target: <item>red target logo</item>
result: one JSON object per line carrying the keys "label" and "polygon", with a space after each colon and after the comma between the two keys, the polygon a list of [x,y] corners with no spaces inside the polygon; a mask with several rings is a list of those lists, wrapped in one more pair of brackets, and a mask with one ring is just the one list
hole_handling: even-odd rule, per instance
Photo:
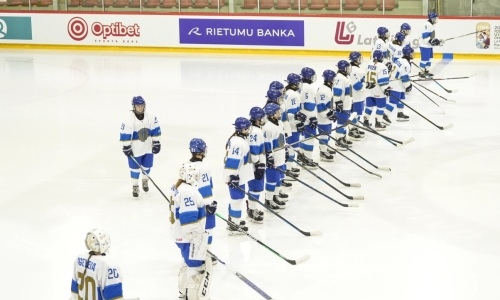
{"label": "red target logo", "polygon": [[73,40],[80,41],[84,39],[85,39],[88,33],[88,26],[84,19],[83,19],[79,17],[74,17],[69,21],[68,26],[68,33]]}

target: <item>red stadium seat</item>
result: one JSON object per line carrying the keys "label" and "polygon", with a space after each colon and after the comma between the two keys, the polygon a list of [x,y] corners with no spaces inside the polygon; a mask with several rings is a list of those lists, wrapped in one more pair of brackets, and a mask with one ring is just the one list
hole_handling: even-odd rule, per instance
{"label": "red stadium seat", "polygon": [[217,8],[225,6],[225,0],[211,0],[210,6],[208,7],[213,8]]}
{"label": "red stadium seat", "polygon": [[364,10],[375,10],[377,7],[377,0],[363,0],[363,1],[361,9]]}
{"label": "red stadium seat", "polygon": [[329,10],[339,10],[341,5],[340,4],[340,0],[328,0],[327,3],[326,9]]}
{"label": "red stadium seat", "polygon": [[276,9],[289,9],[291,6],[291,0],[277,0],[276,7]]}
{"label": "red stadium seat", "polygon": [[303,10],[307,8],[308,4],[308,0],[299,0],[294,0],[292,7],[294,9],[299,9],[299,1],[300,1],[300,9]]}
{"label": "red stadium seat", "polygon": [[385,8],[385,10],[393,10],[396,6],[395,0],[385,0],[385,4],[384,5],[384,0],[380,0],[380,3],[379,10],[383,10],[381,9]]}
{"label": "red stadium seat", "polygon": [[165,8],[172,8],[176,6],[177,4],[176,0],[163,0],[162,5],[161,3],[160,7]]}
{"label": "red stadium seat", "polygon": [[357,10],[359,7],[359,0],[345,0],[345,4],[343,8],[346,10]]}
{"label": "red stadium seat", "polygon": [[258,6],[262,9],[270,9],[274,7],[274,0],[260,0],[260,6]]}
{"label": "red stadium seat", "polygon": [[325,0],[311,0],[311,2],[309,8],[313,10],[320,10],[324,8],[325,8]]}
{"label": "red stadium seat", "polygon": [[[252,9],[256,8],[258,4],[257,3],[258,0],[243,0],[243,4],[242,4],[241,8],[246,9]],[[216,0],[211,0],[214,1]]]}
{"label": "red stadium seat", "polygon": [[193,7],[198,8],[204,8],[209,6],[209,4],[208,0],[195,0],[193,6]]}

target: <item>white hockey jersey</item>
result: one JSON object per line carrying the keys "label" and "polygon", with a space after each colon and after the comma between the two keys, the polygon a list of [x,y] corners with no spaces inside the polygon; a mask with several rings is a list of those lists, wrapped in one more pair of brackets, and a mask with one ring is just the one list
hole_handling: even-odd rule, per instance
{"label": "white hockey jersey", "polygon": [[264,137],[264,133],[261,127],[257,126],[253,126],[252,129],[251,133],[249,136],[250,153],[251,157],[251,161],[253,164],[260,163],[265,163],[265,156]]}
{"label": "white hockey jersey", "polygon": [[365,101],[366,98],[365,93],[366,71],[364,67],[360,66],[352,65],[351,68],[351,72],[349,75],[350,81],[351,79],[352,91],[352,101],[355,102],[360,102]]}
{"label": "white hockey jersey", "polygon": [[410,78],[411,72],[411,66],[407,59],[403,58],[399,59],[398,59],[394,65],[395,71],[395,80],[390,82],[390,85],[394,91],[401,92],[405,92],[407,87],[411,84]]}
{"label": "white hockey jersey", "polygon": [[403,48],[403,46],[391,43],[388,46],[388,48],[392,62],[394,63],[400,58],[403,56],[402,50]]}
{"label": "white hockey jersey", "polygon": [[202,161],[196,161],[191,163],[195,163],[198,168],[200,173],[199,181],[198,182],[198,186],[197,186],[200,193],[205,200],[205,204],[210,204],[210,199],[213,195],[213,185],[211,173],[206,163]]}
{"label": "white hockey jersey", "polygon": [[367,89],[366,97],[370,97],[369,96],[377,98],[381,98],[385,97],[383,91],[388,87],[389,81],[389,73],[387,67],[382,63],[379,62],[375,63],[373,62],[367,65],[367,82],[375,83],[375,87],[371,89]]}
{"label": "white hockey jersey", "polygon": [[203,233],[205,230],[206,214],[204,202],[203,198],[198,189],[199,188],[183,182],[176,188],[172,184],[171,191],[170,210],[171,234],[176,243],[186,243],[190,242],[186,238],[188,234],[192,232]]}
{"label": "white hockey jersey", "polygon": [[133,111],[130,111],[127,119],[121,126],[120,140],[124,146],[128,145],[132,146],[133,155],[136,157],[141,156],[145,154],[152,153],[152,141],[159,141],[161,134],[161,130],[157,118],[146,113],[145,111],[143,120],[138,119]]}
{"label": "white hockey jersey", "polygon": [[268,121],[263,127],[265,142],[265,149],[266,153],[273,152],[270,154],[274,159],[274,163],[276,167],[280,166],[285,164],[285,148],[284,150],[285,142],[285,134],[283,126],[281,121],[278,121],[277,124],[273,123],[272,121]]}
{"label": "white hockey jersey", "polygon": [[334,102],[343,101],[343,110],[351,110],[352,102],[352,86],[349,78],[343,74],[339,72],[334,80],[333,91],[333,98]]}
{"label": "white hockey jersey", "polygon": [[80,299],[97,300],[105,300],[123,298],[122,281],[122,275],[119,267],[110,260],[108,256],[96,255],[92,255],[89,260],[89,253],[87,252],[78,256],[74,263],[74,268],[71,287],[71,299],[74,300]]}
{"label": "white hockey jersey", "polygon": [[229,140],[226,147],[226,156],[224,160],[225,163],[224,168],[223,176],[226,183],[229,182],[230,175],[238,175],[240,180],[239,181],[240,185],[245,184],[250,180],[254,179],[254,175],[253,164],[251,163],[250,152],[250,146],[248,140],[238,136],[234,135]]}
{"label": "white hockey jersey", "polygon": [[[311,84],[307,83],[303,83],[302,85],[301,94],[301,107],[300,111],[306,115],[308,120],[313,117],[317,117],[316,105],[315,98],[315,93],[316,91]],[[308,122],[305,123],[308,124]]]}
{"label": "white hockey jersey", "polygon": [[325,125],[331,124],[333,122],[327,118],[327,114],[333,107],[332,101],[333,97],[333,93],[332,88],[324,84],[317,88],[317,91],[315,97],[316,106],[317,110],[318,118],[318,124]]}
{"label": "white hockey jersey", "polygon": [[421,35],[419,39],[419,47],[427,48],[431,48],[433,47],[429,42],[429,40],[435,38],[435,30],[433,24],[430,23],[432,22],[427,21],[425,24],[424,28]]}
{"label": "white hockey jersey", "polygon": [[384,56],[384,61],[382,62],[386,63],[388,61],[389,57],[388,47],[387,42],[380,38],[377,38],[373,47],[372,46],[371,59],[373,62],[373,52],[376,50],[381,50]]}
{"label": "white hockey jersey", "polygon": [[299,92],[290,89],[288,90],[287,90],[285,94],[284,105],[286,111],[288,122],[290,126],[290,132],[288,132],[288,128],[285,127],[285,133],[289,136],[290,136],[292,131],[293,132],[297,132],[296,125],[300,121],[295,120],[294,116],[300,109],[301,102],[301,98]]}

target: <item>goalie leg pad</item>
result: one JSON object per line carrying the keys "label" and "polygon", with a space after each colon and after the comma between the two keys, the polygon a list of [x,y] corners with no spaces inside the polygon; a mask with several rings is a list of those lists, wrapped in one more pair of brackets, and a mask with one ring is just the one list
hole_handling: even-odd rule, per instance
{"label": "goalie leg pad", "polygon": [[211,285],[212,271],[212,266],[211,259],[208,254],[205,259],[204,265],[198,268],[190,268],[187,273],[188,277],[187,282],[187,295],[186,299],[191,300],[208,300],[208,297]]}

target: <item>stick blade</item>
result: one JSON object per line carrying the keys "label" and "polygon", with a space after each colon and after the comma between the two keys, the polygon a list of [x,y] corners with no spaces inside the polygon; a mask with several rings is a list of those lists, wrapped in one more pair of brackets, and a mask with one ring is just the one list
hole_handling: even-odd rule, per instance
{"label": "stick blade", "polygon": [[349,206],[347,207],[358,207],[360,206],[356,203],[351,203],[347,205]]}
{"label": "stick blade", "polygon": [[403,144],[408,144],[416,140],[412,137],[411,138],[407,139],[409,140],[403,141]]}
{"label": "stick blade", "polygon": [[388,167],[381,167],[379,166],[378,168],[379,170],[388,171],[390,172],[392,170]]}
{"label": "stick blade", "polygon": [[364,200],[364,196],[353,196],[352,199],[355,200]]}
{"label": "stick blade", "polygon": [[313,231],[309,232],[310,236],[320,236],[322,235],[322,231]]}
{"label": "stick blade", "polygon": [[449,124],[445,126],[442,126],[441,129],[443,130],[448,129],[454,126],[452,123]]}
{"label": "stick blade", "polygon": [[310,254],[309,256],[308,254],[304,256],[296,260],[295,259],[295,264],[296,264],[302,263],[310,259]]}
{"label": "stick blade", "polygon": [[361,187],[361,184],[357,183],[350,183],[349,186],[352,187]]}

